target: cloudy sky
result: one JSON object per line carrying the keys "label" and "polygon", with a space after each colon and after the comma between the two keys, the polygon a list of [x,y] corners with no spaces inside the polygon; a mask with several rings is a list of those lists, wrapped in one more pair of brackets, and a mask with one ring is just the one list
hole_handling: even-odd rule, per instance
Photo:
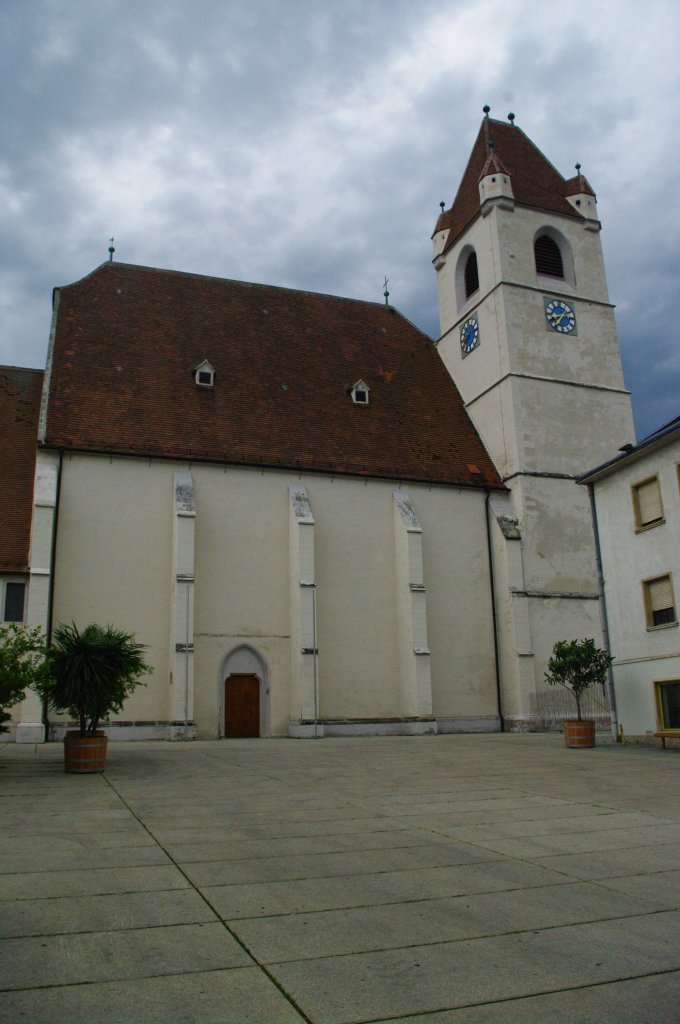
{"label": "cloudy sky", "polygon": [[518,123],[566,177],[578,160],[598,195],[611,298],[616,305],[626,381],[632,391],[639,438],[679,412],[680,358],[676,312],[680,242],[679,129],[680,6],[670,0],[542,0],[66,0],[0,0],[0,88],[4,118],[0,157],[0,363],[42,367],[47,346],[52,288],[79,279],[108,257],[109,236],[115,236],[116,260],[379,300],[387,274],[391,302],[428,334],[439,335],[430,236],[442,200],[450,205],[487,102],[498,119],[514,110]]}

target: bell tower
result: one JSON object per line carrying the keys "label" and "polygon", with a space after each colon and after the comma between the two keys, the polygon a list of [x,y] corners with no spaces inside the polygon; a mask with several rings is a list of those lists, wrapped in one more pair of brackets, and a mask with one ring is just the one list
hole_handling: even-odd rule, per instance
{"label": "bell tower", "polygon": [[614,456],[621,445],[634,439],[630,397],[624,385],[613,310],[608,297],[595,195],[577,163],[575,176],[565,180],[510,117],[508,123],[491,119],[488,107],[453,204],[439,215],[433,236],[433,263],[437,274],[441,333],[437,347],[510,493],[510,499],[494,499],[494,545],[496,557],[504,712],[508,728],[530,728],[539,718],[545,668],[555,640],[588,637],[601,638],[594,546],[587,491],[573,482],[585,468]]}

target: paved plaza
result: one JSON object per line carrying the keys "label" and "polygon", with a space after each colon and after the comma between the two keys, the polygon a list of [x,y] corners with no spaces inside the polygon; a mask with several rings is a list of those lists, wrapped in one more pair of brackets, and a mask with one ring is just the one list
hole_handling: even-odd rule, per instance
{"label": "paved plaza", "polygon": [[389,1021],[393,1024],[603,1024],[676,1024],[680,1019],[680,750],[617,745],[601,738],[595,750],[566,750],[559,735],[485,735],[435,737],[112,744],[105,775],[64,775],[61,745],[31,746],[5,744],[0,751],[0,900],[0,1018],[4,1023],[275,1024]]}

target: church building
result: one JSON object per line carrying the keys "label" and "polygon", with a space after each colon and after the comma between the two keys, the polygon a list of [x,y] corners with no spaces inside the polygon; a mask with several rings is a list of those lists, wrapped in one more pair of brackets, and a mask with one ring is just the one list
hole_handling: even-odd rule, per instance
{"label": "church building", "polygon": [[[72,285],[55,289],[49,352],[42,386],[39,372],[0,367],[0,415],[9,425],[23,400],[22,454],[6,472],[16,483],[16,523],[0,533],[0,577],[17,615],[20,585],[25,620],[50,634],[56,623],[112,623],[145,643],[152,672],[107,731],[112,738],[413,734],[534,728],[547,658],[556,639],[601,635],[595,554],[587,493],[573,482],[584,468],[606,459],[634,435],[604,272],[594,192],[580,172],[566,181],[517,126],[489,118],[487,111],[454,201],[437,220],[433,237],[442,337],[435,343],[389,305],[107,261]],[[31,694],[15,712],[17,742],[59,735],[64,723],[47,723],[38,700]]]}

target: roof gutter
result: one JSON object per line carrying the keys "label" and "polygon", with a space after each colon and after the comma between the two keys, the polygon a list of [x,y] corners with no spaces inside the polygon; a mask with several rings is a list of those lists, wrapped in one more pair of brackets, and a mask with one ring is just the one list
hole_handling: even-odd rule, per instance
{"label": "roof gutter", "polygon": [[[597,575],[603,645],[604,649],[608,655],[611,655],[608,621],[599,531],[594,487],[592,483],[587,484],[590,502],[596,557]],[[610,663],[607,669],[607,688],[610,705],[611,729],[614,740],[619,740],[619,729],[612,667]]]}
{"label": "roof gutter", "polygon": [[[54,516],[51,539],[50,562],[50,576],[48,592],[46,623],[46,645],[51,647],[53,628],[53,617],[56,565],[57,537],[58,531],[63,462],[63,451],[59,449],[59,461],[58,466]],[[48,742],[50,725],[49,721],[47,701],[43,701],[42,718],[44,729],[44,742]]]}

